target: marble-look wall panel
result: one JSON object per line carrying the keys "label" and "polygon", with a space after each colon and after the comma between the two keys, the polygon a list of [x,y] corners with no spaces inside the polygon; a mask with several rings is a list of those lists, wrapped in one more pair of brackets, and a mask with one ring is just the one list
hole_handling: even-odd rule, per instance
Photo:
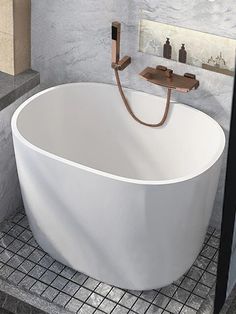
{"label": "marble-look wall panel", "polygon": [[34,94],[39,91],[39,87],[37,87],[32,90],[4,109],[0,113],[0,151],[1,149],[0,158],[0,219],[0,223],[2,221],[18,209],[22,207],[22,201],[20,189],[18,179],[16,167],[15,158],[12,140],[11,125],[11,118],[14,112],[21,103]]}
{"label": "marble-look wall panel", "polygon": [[[40,72],[43,87],[51,86],[68,82],[83,81],[93,81],[115,83],[113,73],[110,66],[111,52],[110,29],[112,20],[119,20],[123,23],[122,40],[122,54],[128,54],[132,56],[132,65],[122,75],[122,80],[125,86],[159,95],[165,95],[165,91],[142,80],[138,77],[138,73],[146,67],[161,64],[171,67],[178,73],[190,72],[196,74],[201,83],[200,89],[187,95],[173,93],[173,99],[190,105],[207,113],[221,124],[227,134],[229,130],[229,124],[232,96],[233,78],[194,67],[181,64],[157,57],[138,52],[139,44],[139,20],[143,16],[141,10],[149,10],[149,17],[160,22],[189,28],[222,36],[227,36],[236,39],[236,28],[235,21],[236,11],[235,0],[218,1],[212,2],[205,0],[123,0],[32,0],[32,67]],[[211,224],[218,227],[221,219],[221,212],[223,195],[224,173],[223,169]]]}

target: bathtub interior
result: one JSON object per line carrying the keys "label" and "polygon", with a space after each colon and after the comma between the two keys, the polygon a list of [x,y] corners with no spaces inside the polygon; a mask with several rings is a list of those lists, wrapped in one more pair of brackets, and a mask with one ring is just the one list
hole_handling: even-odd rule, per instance
{"label": "bathtub interior", "polygon": [[[223,131],[215,121],[200,111],[181,104],[172,103],[167,123],[161,128],[150,128],[137,124],[126,111],[115,86],[92,83],[83,84],[69,84],[54,88],[33,97],[19,110],[16,123],[19,134],[25,140],[38,149],[87,167],[106,173],[136,180],[161,181],[178,179],[200,173],[213,165],[223,152],[225,139]],[[126,92],[135,112],[149,122],[158,121],[163,113],[165,100],[161,98],[139,92],[127,90]]]}

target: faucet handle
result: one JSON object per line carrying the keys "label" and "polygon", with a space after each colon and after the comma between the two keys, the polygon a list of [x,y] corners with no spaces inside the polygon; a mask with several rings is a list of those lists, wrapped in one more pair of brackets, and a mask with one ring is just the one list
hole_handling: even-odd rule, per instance
{"label": "faucet handle", "polygon": [[173,70],[169,69],[168,68],[165,72],[166,77],[171,78],[173,75]]}
{"label": "faucet handle", "polygon": [[185,73],[184,76],[184,77],[192,79],[196,81],[197,82],[194,88],[194,89],[198,89],[198,88],[200,84],[198,80],[196,80],[196,75],[194,74],[189,73]]}
{"label": "faucet handle", "polygon": [[156,68],[156,70],[160,70],[165,72],[166,77],[171,78],[173,75],[173,70],[167,68],[167,67],[160,65],[159,64]]}
{"label": "faucet handle", "polygon": [[185,77],[193,79],[196,79],[196,75],[194,74],[189,73],[185,73],[184,76]]}
{"label": "faucet handle", "polygon": [[167,67],[160,65],[159,65],[155,68],[158,70],[167,71]]}

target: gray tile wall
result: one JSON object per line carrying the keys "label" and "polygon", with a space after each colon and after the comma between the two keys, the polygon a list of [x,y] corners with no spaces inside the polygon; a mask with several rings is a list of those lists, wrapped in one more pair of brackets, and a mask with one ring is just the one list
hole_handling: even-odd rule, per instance
{"label": "gray tile wall", "polygon": [[[229,130],[229,123],[231,106],[233,78],[193,67],[176,63],[138,52],[138,24],[141,17],[141,9],[148,10],[150,18],[163,22],[229,37],[236,38],[236,28],[235,21],[236,11],[235,0],[219,1],[211,2],[207,0],[195,0],[191,1],[185,0],[99,0],[69,0],[32,0],[32,67],[40,72],[43,88],[67,82],[84,81],[93,81],[114,83],[114,77],[110,65],[111,46],[110,35],[110,25],[113,20],[120,20],[123,24],[122,53],[131,55],[133,59],[133,65],[121,76],[125,86],[155,94],[164,95],[164,90],[150,85],[139,78],[137,74],[145,67],[149,65],[163,64],[172,67],[175,71],[180,73],[189,72],[196,73],[202,85],[198,90],[187,95],[173,94],[175,99],[200,109],[207,113],[218,121],[222,126],[227,134]],[[224,177],[224,168],[223,170],[211,224],[218,227],[221,219],[221,213]]]}
{"label": "gray tile wall", "polygon": [[35,87],[35,88],[1,111],[0,112],[0,177],[0,222],[13,213],[13,212],[22,207],[22,202],[16,167],[15,159],[12,141],[11,125],[11,118],[14,112],[19,105],[28,98],[38,91],[39,91],[39,87]]}

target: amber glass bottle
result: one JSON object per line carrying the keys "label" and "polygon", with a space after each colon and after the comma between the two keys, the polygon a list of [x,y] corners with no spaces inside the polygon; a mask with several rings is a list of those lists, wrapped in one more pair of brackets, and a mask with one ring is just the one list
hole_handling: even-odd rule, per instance
{"label": "amber glass bottle", "polygon": [[165,44],[164,43],[163,52],[163,57],[169,59],[171,59],[172,49],[170,42],[170,40],[168,37]]}
{"label": "amber glass bottle", "polygon": [[182,46],[180,50],[179,51],[179,62],[184,63],[186,63],[187,59],[187,52],[185,48],[185,44],[182,44]]}

